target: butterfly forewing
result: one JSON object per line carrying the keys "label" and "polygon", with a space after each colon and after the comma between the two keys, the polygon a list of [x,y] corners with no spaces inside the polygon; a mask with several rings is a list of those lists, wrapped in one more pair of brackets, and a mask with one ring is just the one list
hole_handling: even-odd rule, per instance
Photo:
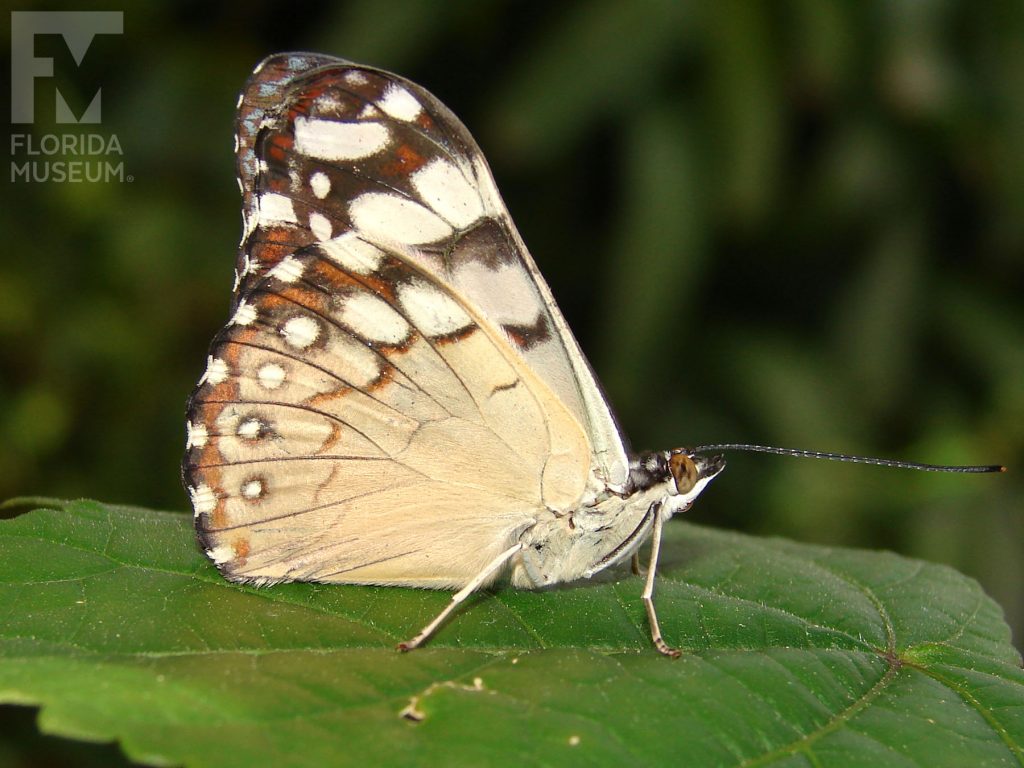
{"label": "butterfly forewing", "polygon": [[[261,162],[257,155],[256,141],[262,129],[277,114],[289,87],[300,74],[333,61],[331,57],[306,53],[273,55],[260,63],[249,78],[238,100],[235,130],[235,147],[239,189],[241,193],[244,229],[236,264],[236,276],[232,305],[237,302],[243,276],[251,274],[251,250],[261,247],[256,239],[257,219],[251,214],[258,209],[257,184],[260,174]],[[265,258],[273,261],[273,254],[267,252]],[[266,237],[266,233],[261,233],[258,237]]]}
{"label": "butterfly forewing", "polygon": [[[609,483],[622,484],[626,474],[626,457],[617,428],[588,366],[502,204],[482,154],[464,125],[439,101],[419,86],[389,73],[319,56],[281,55],[263,65],[246,93],[256,93],[245,104],[268,92],[277,98],[277,108],[260,107],[261,125],[254,136],[256,175],[250,179],[241,165],[241,187],[253,190],[245,214],[247,236],[243,244],[240,268],[242,287],[300,245],[341,237],[354,230],[371,241],[410,246],[430,259],[428,268],[480,307],[488,322],[496,324],[576,416],[591,437],[598,468]],[[268,86],[262,77],[283,68],[296,72],[288,82]]]}
{"label": "butterfly forewing", "polygon": [[[446,132],[424,105],[435,101],[414,85],[389,74],[356,65],[327,65],[321,56],[303,66],[290,57],[274,57],[271,62],[287,61],[290,73],[275,74],[269,86],[262,77],[269,69],[264,64],[243,95],[242,106],[253,104],[246,115],[239,118],[240,148],[244,159],[247,145],[252,145],[252,160],[239,160],[245,231],[239,262],[239,294],[264,271],[304,244],[331,239],[353,229],[355,225],[404,242],[441,244],[452,236],[454,225],[471,223],[484,213],[479,192],[468,185],[472,140],[457,121],[445,121],[453,129]],[[454,200],[455,207],[445,211],[448,221],[423,208],[416,187],[427,183],[456,185],[439,204]],[[266,92],[272,93],[273,104],[265,104]],[[270,71],[279,73],[282,67],[270,65]]]}
{"label": "butterfly forewing", "polygon": [[[430,94],[395,75],[318,56],[282,55],[258,67],[239,104],[239,163],[245,222],[232,320],[214,341],[207,367],[189,407],[189,447],[184,466],[199,529],[213,559],[233,578],[263,582],[295,579],[444,586],[463,585],[544,513],[571,510],[589,490],[624,481],[625,450],[592,375],[505,211],[480,152],[462,124]],[[447,541],[445,562],[423,542]]]}

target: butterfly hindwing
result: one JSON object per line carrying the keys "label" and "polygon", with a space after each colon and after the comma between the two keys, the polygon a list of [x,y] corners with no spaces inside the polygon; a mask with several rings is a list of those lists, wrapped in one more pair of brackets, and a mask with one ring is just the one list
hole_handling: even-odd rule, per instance
{"label": "butterfly hindwing", "polygon": [[[537,509],[568,507],[582,495],[589,470],[588,442],[574,418],[503,340],[477,323],[472,310],[444,292],[428,274],[391,254],[378,252],[374,279],[355,272],[329,248],[315,244],[285,258],[241,300],[232,320],[214,342],[207,371],[190,404],[190,451],[186,461],[186,481],[197,498],[197,525],[208,549],[232,578],[268,581],[290,579],[453,586],[467,580],[530,524]],[[457,532],[448,550],[458,556],[442,561],[411,543],[427,539],[440,528]]]}

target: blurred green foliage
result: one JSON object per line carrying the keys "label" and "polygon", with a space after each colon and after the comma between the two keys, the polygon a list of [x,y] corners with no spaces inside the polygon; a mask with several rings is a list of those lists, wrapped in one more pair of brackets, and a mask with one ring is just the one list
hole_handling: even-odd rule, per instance
{"label": "blurred green foliage", "polygon": [[[1019,644],[1024,625],[1024,517],[1021,513],[1024,409],[1024,4],[912,0],[682,3],[660,0],[551,3],[395,0],[302,5],[171,3],[126,7],[124,35],[97,37],[79,69],[59,38],[37,38],[36,54],[54,57],[60,90],[76,112],[103,88],[103,133],[118,135],[132,182],[103,184],[7,183],[0,218],[5,243],[0,292],[0,497],[33,493],[185,509],[177,468],[184,439],[184,401],[203,367],[208,341],[226,318],[240,218],[231,147],[236,94],[254,64],[270,51],[318,50],[397,71],[430,89],[463,118],[486,152],[510,209],[637,448],[738,440],[943,462],[1004,462],[1018,473],[999,477],[941,477],[757,456],[737,456],[692,514],[702,522],[813,541],[888,548],[953,565],[980,580],[1008,611]],[[38,81],[36,135],[53,131],[52,80]]]}

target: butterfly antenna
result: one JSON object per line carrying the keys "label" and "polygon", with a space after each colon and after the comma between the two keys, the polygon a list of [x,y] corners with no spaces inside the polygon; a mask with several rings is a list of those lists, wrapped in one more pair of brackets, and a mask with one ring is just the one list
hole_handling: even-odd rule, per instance
{"label": "butterfly antenna", "polygon": [[935,472],[960,473],[997,473],[1006,472],[1006,467],[1001,465],[939,465],[826,452],[747,444],[711,444],[698,446],[690,450],[695,454],[732,451],[739,452],[756,452],[804,458],[822,459],[834,461],[868,464],[877,466]]}

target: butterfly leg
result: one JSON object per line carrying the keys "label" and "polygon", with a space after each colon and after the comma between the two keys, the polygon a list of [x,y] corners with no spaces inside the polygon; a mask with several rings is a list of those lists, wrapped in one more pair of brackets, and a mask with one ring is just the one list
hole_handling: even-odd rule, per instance
{"label": "butterfly leg", "polygon": [[631,571],[633,575],[640,576],[645,576],[644,571],[640,563],[639,550],[631,556]]}
{"label": "butterfly leg", "polygon": [[662,534],[663,520],[659,510],[655,510],[652,535],[651,553],[645,586],[642,597],[647,612],[653,643],[659,652],[675,659],[681,655],[681,651],[667,645],[662,636],[655,609],[653,599],[654,584]]}
{"label": "butterfly leg", "polygon": [[461,602],[488,580],[495,572],[504,565],[523,548],[523,544],[520,542],[503,552],[486,566],[462,589],[453,596],[450,603],[428,624],[415,636],[410,640],[399,643],[398,649],[404,652],[417,648],[428,639]]}

